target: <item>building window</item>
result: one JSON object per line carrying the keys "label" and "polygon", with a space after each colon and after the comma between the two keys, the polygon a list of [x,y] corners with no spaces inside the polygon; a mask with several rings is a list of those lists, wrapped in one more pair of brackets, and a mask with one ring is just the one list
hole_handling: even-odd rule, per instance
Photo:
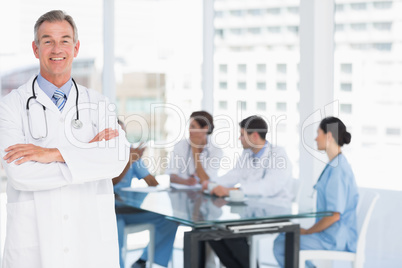
{"label": "building window", "polygon": [[299,27],[297,26],[288,26],[287,28],[289,32],[291,32],[295,34],[298,34],[299,30]]}
{"label": "building window", "polygon": [[282,82],[277,82],[276,86],[277,90],[286,90],[287,88],[287,87],[286,83]]}
{"label": "building window", "polygon": [[222,18],[223,16],[223,11],[215,11],[215,18]]}
{"label": "building window", "polygon": [[281,32],[281,28],[278,26],[270,26],[272,27],[267,27],[267,31],[270,33],[274,33],[276,34]]}
{"label": "building window", "polygon": [[238,64],[237,69],[238,73],[244,73],[244,75],[247,71],[247,65],[245,64]]}
{"label": "building window", "polygon": [[225,73],[226,74],[227,73],[227,69],[228,69],[226,64],[220,64],[219,67],[219,72],[221,73]]}
{"label": "building window", "polygon": [[222,81],[220,82],[219,83],[219,88],[222,89],[226,90],[227,88],[227,82]]}
{"label": "building window", "polygon": [[272,15],[279,15],[281,12],[280,8],[270,8],[268,9],[267,10],[267,14]]}
{"label": "building window", "polygon": [[230,15],[235,17],[239,17],[243,16],[243,11],[241,10],[231,10],[230,13]]}
{"label": "building window", "polygon": [[340,12],[344,11],[344,5],[340,4],[336,4],[335,7],[335,12]]}
{"label": "building window", "polygon": [[346,64],[341,64],[340,67],[342,73],[347,74],[351,74],[352,72],[352,64],[348,63],[344,63]]}
{"label": "building window", "polygon": [[346,114],[351,114],[352,112],[352,104],[340,104],[340,112]]}
{"label": "building window", "polygon": [[232,28],[231,30],[230,28],[230,33],[234,35],[241,35],[242,33],[242,29],[238,28]]}
{"label": "building window", "polygon": [[260,90],[266,90],[266,83],[264,82],[257,82],[257,89]]}
{"label": "building window", "polygon": [[223,110],[227,110],[228,103],[226,102],[228,101],[219,101],[219,109]]}
{"label": "building window", "polygon": [[287,65],[285,64],[277,64],[276,68],[278,73],[285,74],[287,73]]}
{"label": "building window", "polygon": [[126,113],[131,113],[135,112],[140,113],[150,113],[151,111],[151,104],[157,103],[158,101],[158,99],[154,98],[135,98],[131,97],[126,99]]}
{"label": "building window", "polygon": [[377,127],[373,126],[363,126],[362,129],[362,134],[366,135],[370,135],[370,136],[378,134],[377,133]]}
{"label": "building window", "polygon": [[352,84],[350,83],[341,83],[340,86],[341,91],[351,92],[352,90]]}
{"label": "building window", "polygon": [[378,23],[373,23],[373,28],[380,31],[390,31],[392,27],[392,23],[390,22],[376,22]]}
{"label": "building window", "polygon": [[247,88],[246,83],[247,82],[238,82],[237,84],[237,88],[240,90],[246,90],[246,86]]}
{"label": "building window", "polygon": [[248,15],[255,16],[262,16],[263,14],[262,10],[260,9],[252,9],[247,11]]}
{"label": "building window", "polygon": [[266,103],[264,102],[257,102],[257,103],[256,107],[257,111],[266,111]]}
{"label": "building window", "polygon": [[223,38],[224,34],[224,33],[223,29],[216,29],[215,32],[215,36],[222,38]]}
{"label": "building window", "polygon": [[287,10],[288,12],[294,14],[298,14],[299,12],[299,7],[295,6],[291,7],[288,7]]}
{"label": "building window", "polygon": [[242,110],[246,110],[247,108],[247,103],[244,101],[238,101],[238,108],[240,108]]}
{"label": "building window", "polygon": [[374,8],[379,9],[391,9],[392,7],[392,1],[383,1],[379,2],[373,2],[373,4]]}
{"label": "building window", "polygon": [[351,3],[351,8],[354,10],[366,10],[367,8],[367,4],[365,3]]}
{"label": "building window", "polygon": [[377,43],[373,44],[373,46],[375,50],[386,51],[391,51],[392,47],[392,43]]}
{"label": "building window", "polygon": [[344,30],[344,24],[335,24],[335,32],[345,31]]}
{"label": "building window", "polygon": [[400,136],[400,128],[386,128],[386,135],[391,136]]}
{"label": "building window", "polygon": [[248,33],[253,34],[260,34],[261,32],[261,28],[248,28]]}
{"label": "building window", "polygon": [[257,72],[261,74],[265,74],[266,72],[266,64],[257,64]]}
{"label": "building window", "polygon": [[367,25],[364,23],[353,23],[350,25],[352,30],[359,31],[365,31],[367,29]]}
{"label": "building window", "polygon": [[284,112],[288,111],[287,110],[287,103],[283,102],[278,102],[277,104],[276,102],[276,107],[277,111]]}

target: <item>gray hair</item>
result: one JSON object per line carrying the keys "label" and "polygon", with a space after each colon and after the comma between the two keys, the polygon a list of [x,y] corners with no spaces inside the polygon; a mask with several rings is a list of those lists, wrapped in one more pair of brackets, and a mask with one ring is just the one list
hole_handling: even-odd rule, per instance
{"label": "gray hair", "polygon": [[42,23],[46,21],[51,22],[62,21],[66,21],[72,26],[74,34],[73,40],[74,44],[78,41],[78,31],[75,23],[73,19],[70,15],[67,15],[64,11],[60,10],[53,10],[46,13],[39,18],[36,22],[34,28],[34,40],[36,45],[39,45],[39,41],[38,30]]}

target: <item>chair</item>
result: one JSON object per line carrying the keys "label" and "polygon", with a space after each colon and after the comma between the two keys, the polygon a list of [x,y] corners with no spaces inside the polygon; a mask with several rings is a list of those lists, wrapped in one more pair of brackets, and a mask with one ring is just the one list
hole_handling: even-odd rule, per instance
{"label": "chair", "polygon": [[357,248],[356,253],[348,252],[337,251],[321,250],[301,250],[299,257],[299,268],[305,268],[305,260],[330,260],[349,261],[354,262],[353,268],[363,268],[363,264],[365,259],[365,245],[366,237],[368,226],[372,212],[377,201],[380,195],[372,191],[366,191],[360,193],[359,202],[357,208],[357,225],[358,235]]}
{"label": "chair", "polygon": [[[257,255],[259,251],[259,242],[261,238],[266,237],[273,234],[263,234],[261,235],[257,235],[251,236],[249,240],[250,249],[250,268],[255,268],[257,265],[258,260]],[[293,178],[294,179],[291,179],[292,183],[291,192],[293,199],[292,197],[292,202],[297,202],[300,196],[301,189],[300,186],[300,180],[298,179]]]}
{"label": "chair", "polygon": [[150,267],[152,267],[154,260],[154,250],[155,244],[154,246],[155,236],[155,228],[153,224],[143,223],[145,224],[133,224],[125,226],[124,231],[124,237],[123,246],[122,257],[124,261],[126,260],[127,246],[127,238],[129,234],[134,233],[145,231],[149,230],[148,258],[149,266]]}

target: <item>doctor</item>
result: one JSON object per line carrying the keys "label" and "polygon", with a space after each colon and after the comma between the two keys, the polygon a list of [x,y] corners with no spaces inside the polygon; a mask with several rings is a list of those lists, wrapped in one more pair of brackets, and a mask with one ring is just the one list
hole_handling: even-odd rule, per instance
{"label": "doctor", "polygon": [[114,209],[114,198],[111,178],[118,176],[127,165],[129,151],[124,132],[118,127],[115,115],[107,110],[107,100],[101,95],[82,86],[77,86],[71,76],[72,62],[78,53],[80,45],[76,27],[72,17],[61,11],[50,11],[39,18],[34,26],[35,39],[32,44],[34,54],[40,63],[40,73],[18,89],[13,91],[0,101],[0,151],[3,165],[8,176],[7,195],[7,229],[3,263],[3,268],[18,268],[22,267],[43,268],[66,267],[119,268],[118,254],[117,231]]}
{"label": "doctor", "polygon": [[[270,197],[288,202],[292,199],[291,188],[291,164],[284,149],[280,147],[270,144],[266,139],[266,135],[268,130],[268,126],[264,119],[258,116],[251,116],[240,121],[240,140],[244,150],[242,154],[236,163],[234,168],[224,175],[217,178],[211,178],[211,181],[215,182],[219,185],[211,190],[211,194],[219,196],[228,196],[230,190],[241,190],[247,195]],[[226,267],[237,268],[244,268],[249,267],[249,246],[246,238],[242,237],[233,239],[211,240],[209,243],[222,262]],[[209,182],[203,182],[204,189],[208,188]],[[240,183],[240,187],[236,186]]]}

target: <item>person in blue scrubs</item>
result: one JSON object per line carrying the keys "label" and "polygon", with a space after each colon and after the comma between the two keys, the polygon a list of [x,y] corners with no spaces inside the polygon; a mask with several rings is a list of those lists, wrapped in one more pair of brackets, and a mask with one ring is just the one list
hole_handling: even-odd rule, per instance
{"label": "person in blue scrubs", "polygon": [[[345,144],[349,144],[351,140],[351,135],[346,129],[346,127],[340,119],[333,117],[327,117],[322,120],[318,129],[316,141],[319,150],[324,150],[329,158],[329,162],[321,174],[314,188],[317,194],[316,211],[334,211],[332,216],[317,218],[315,224],[308,229],[301,228],[300,247],[301,250],[330,250],[356,252],[358,233],[357,235],[356,209],[358,201],[358,191],[354,176],[351,167],[346,158],[341,151],[341,147]],[[280,266],[284,268],[284,252],[285,236],[281,233],[274,242],[274,255]],[[311,261],[307,261],[306,264],[308,268],[315,267]]]}
{"label": "person in blue scrubs", "polygon": [[[155,225],[155,255],[154,262],[160,266],[167,267],[167,266],[172,254],[175,237],[178,226],[177,222],[169,221],[163,216],[159,214],[144,211],[122,204],[119,200],[118,196],[116,196],[116,204],[115,202],[118,231],[118,235],[120,258],[120,267],[125,268],[124,261],[122,257],[122,251],[124,235],[124,228],[126,225],[140,223],[151,223]],[[158,183],[154,176],[150,174],[141,158],[143,152],[145,148],[131,148],[130,155],[130,160],[121,175],[113,179],[114,189],[115,192],[122,188],[130,187],[133,178],[144,179],[149,186],[156,186]],[[146,248],[139,260],[132,264],[131,268],[139,268],[146,267],[146,262],[148,258],[148,250]],[[124,130],[125,128],[120,120],[119,123]]]}

